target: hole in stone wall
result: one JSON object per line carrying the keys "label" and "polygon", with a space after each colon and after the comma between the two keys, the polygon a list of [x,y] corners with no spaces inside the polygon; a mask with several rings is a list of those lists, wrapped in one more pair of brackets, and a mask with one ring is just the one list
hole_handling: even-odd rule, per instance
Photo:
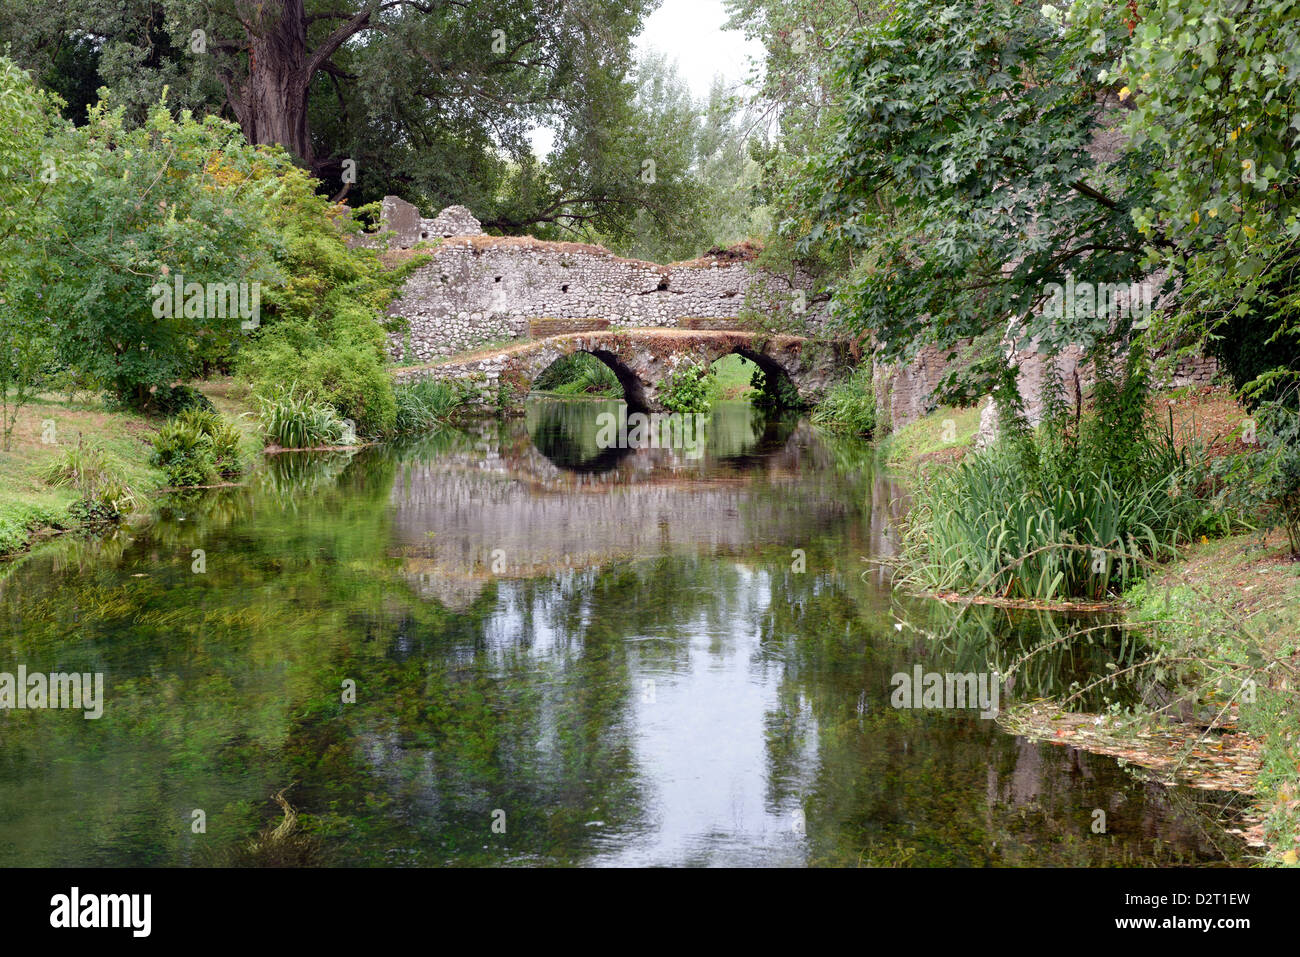
{"label": "hole in stone wall", "polygon": [[421,235],[421,239],[427,239],[428,237],[428,233],[426,232],[422,232]]}
{"label": "hole in stone wall", "polygon": [[449,280],[449,276],[444,274],[440,276],[440,281],[446,284]]}
{"label": "hole in stone wall", "polygon": [[494,277],[494,282],[498,283],[502,281],[502,276],[499,275]]}
{"label": "hole in stone wall", "polygon": [[567,293],[569,289],[569,285],[564,283],[561,287],[561,291]]}
{"label": "hole in stone wall", "polygon": [[657,291],[667,291],[669,287],[669,282],[667,278],[662,278],[659,282],[656,288]]}

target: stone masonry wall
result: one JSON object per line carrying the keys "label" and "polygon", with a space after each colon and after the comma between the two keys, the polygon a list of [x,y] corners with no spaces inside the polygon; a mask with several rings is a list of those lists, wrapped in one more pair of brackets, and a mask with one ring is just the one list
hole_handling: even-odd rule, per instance
{"label": "stone masonry wall", "polygon": [[[911,362],[900,366],[876,366],[873,377],[878,408],[887,409],[891,431],[895,431],[933,411],[938,406],[933,394],[946,369],[947,350],[928,345]],[[1041,420],[1044,410],[1044,382],[1049,360],[1039,353],[1027,350],[1017,354],[1018,384],[1029,423],[1034,426]],[[1056,357],[1055,361],[1067,404],[1072,404],[1076,373],[1079,390],[1086,392],[1096,379],[1091,365],[1081,365],[1082,350],[1071,347]],[[1182,359],[1162,385],[1169,387],[1208,385],[1216,379],[1220,370],[1214,357],[1201,356]],[[981,431],[987,441],[996,431],[996,412],[990,407],[983,417]]]}
{"label": "stone masonry wall", "polygon": [[[515,237],[488,237],[464,207],[450,207],[432,219],[421,218],[416,208],[392,196],[384,200],[384,220],[394,248],[407,248],[423,240],[442,239],[430,263],[416,270],[388,312],[406,318],[410,331],[390,337],[393,359],[407,363],[429,362],[490,343],[536,335],[616,327],[734,328],[743,305],[770,300],[807,304],[809,296],[784,278],[760,272],[749,262],[724,253],[685,263],[662,265],[618,257],[598,246]],[[802,313],[811,326],[822,323],[825,309],[819,302]]]}

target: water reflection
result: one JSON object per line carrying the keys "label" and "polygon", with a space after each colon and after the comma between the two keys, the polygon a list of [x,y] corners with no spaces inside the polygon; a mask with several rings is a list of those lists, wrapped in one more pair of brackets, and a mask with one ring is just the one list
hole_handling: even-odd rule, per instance
{"label": "water reflection", "polygon": [[[68,712],[0,711],[0,864],[171,864],[228,862],[280,812],[267,798],[285,785],[323,864],[1128,864],[1217,862],[1237,852],[1212,826],[1215,799],[1141,783],[1107,759],[1013,738],[970,712],[897,710],[889,706],[890,677],[919,663],[935,671],[988,668],[1047,641],[1014,694],[1036,693],[1129,652],[1099,631],[1093,646],[1054,642],[1042,624],[978,610],[958,629],[942,605],[899,603],[862,557],[888,553],[901,491],[874,469],[869,449],[822,438],[803,422],[764,422],[742,407],[721,410],[704,456],[688,461],[671,449],[636,449],[602,472],[563,464],[591,459],[591,402],[536,409],[527,418],[347,456],[277,457],[246,487],[179,503],[108,542],[65,542],[27,558],[0,582],[0,669],[103,671],[108,703],[99,722]],[[1108,834],[1091,833],[1093,809],[1108,811]],[[192,831],[193,810],[205,810],[207,833]],[[206,571],[194,572],[193,550],[205,551]],[[345,682],[355,682],[355,703],[344,702]]]}

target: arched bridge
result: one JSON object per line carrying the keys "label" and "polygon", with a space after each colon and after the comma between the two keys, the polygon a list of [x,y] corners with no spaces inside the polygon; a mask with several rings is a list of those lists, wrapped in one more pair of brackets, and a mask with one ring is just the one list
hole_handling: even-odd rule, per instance
{"label": "arched bridge", "polygon": [[805,402],[817,399],[832,380],[845,374],[848,364],[847,347],[800,337],[735,330],[692,330],[673,328],[626,328],[562,334],[479,351],[429,364],[395,369],[394,376],[400,384],[429,378],[464,382],[471,385],[484,411],[518,411],[537,377],[556,360],[577,352],[589,352],[610,367],[622,385],[627,406],[636,409],[659,410],[658,393],[660,385],[677,365],[687,360],[705,365],[734,352],[756,363],[765,372],[770,389],[786,378]]}

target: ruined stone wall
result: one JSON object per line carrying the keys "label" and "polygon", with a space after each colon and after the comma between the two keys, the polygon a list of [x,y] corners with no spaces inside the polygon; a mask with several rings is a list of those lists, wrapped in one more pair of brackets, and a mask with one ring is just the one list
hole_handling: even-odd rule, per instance
{"label": "ruined stone wall", "polygon": [[[936,408],[935,390],[946,369],[948,351],[931,346],[923,349],[911,362],[896,366],[876,365],[873,376],[878,408],[886,411],[890,430],[895,431],[925,416]],[[1052,360],[1030,349],[1016,354],[1018,388],[1025,405],[1026,418],[1032,426],[1041,421],[1045,407],[1045,385],[1049,362],[1054,362],[1066,403],[1073,406],[1075,386],[1084,394],[1095,382],[1095,371],[1091,365],[1082,363],[1082,349],[1068,347]],[[1197,356],[1182,359],[1160,385],[1169,388],[1209,385],[1219,377],[1219,365],[1212,356]],[[997,410],[990,402],[981,419],[980,440],[984,444],[997,434]]]}
{"label": "ruined stone wall", "polygon": [[[384,219],[393,248],[407,248],[421,241],[441,240],[431,262],[415,271],[388,312],[406,319],[410,331],[390,337],[392,358],[410,364],[433,361],[486,344],[532,336],[615,327],[734,328],[743,307],[760,308],[771,302],[808,306],[808,294],[785,278],[757,271],[748,260],[724,253],[685,263],[662,265],[618,257],[600,247],[586,244],[541,241],[528,237],[494,237],[483,235],[476,220],[460,207],[450,207],[432,219],[422,219],[414,207],[391,196],[384,201]],[[824,307],[819,303],[801,313],[810,326],[821,325]],[[447,229],[463,230],[448,237]]]}

